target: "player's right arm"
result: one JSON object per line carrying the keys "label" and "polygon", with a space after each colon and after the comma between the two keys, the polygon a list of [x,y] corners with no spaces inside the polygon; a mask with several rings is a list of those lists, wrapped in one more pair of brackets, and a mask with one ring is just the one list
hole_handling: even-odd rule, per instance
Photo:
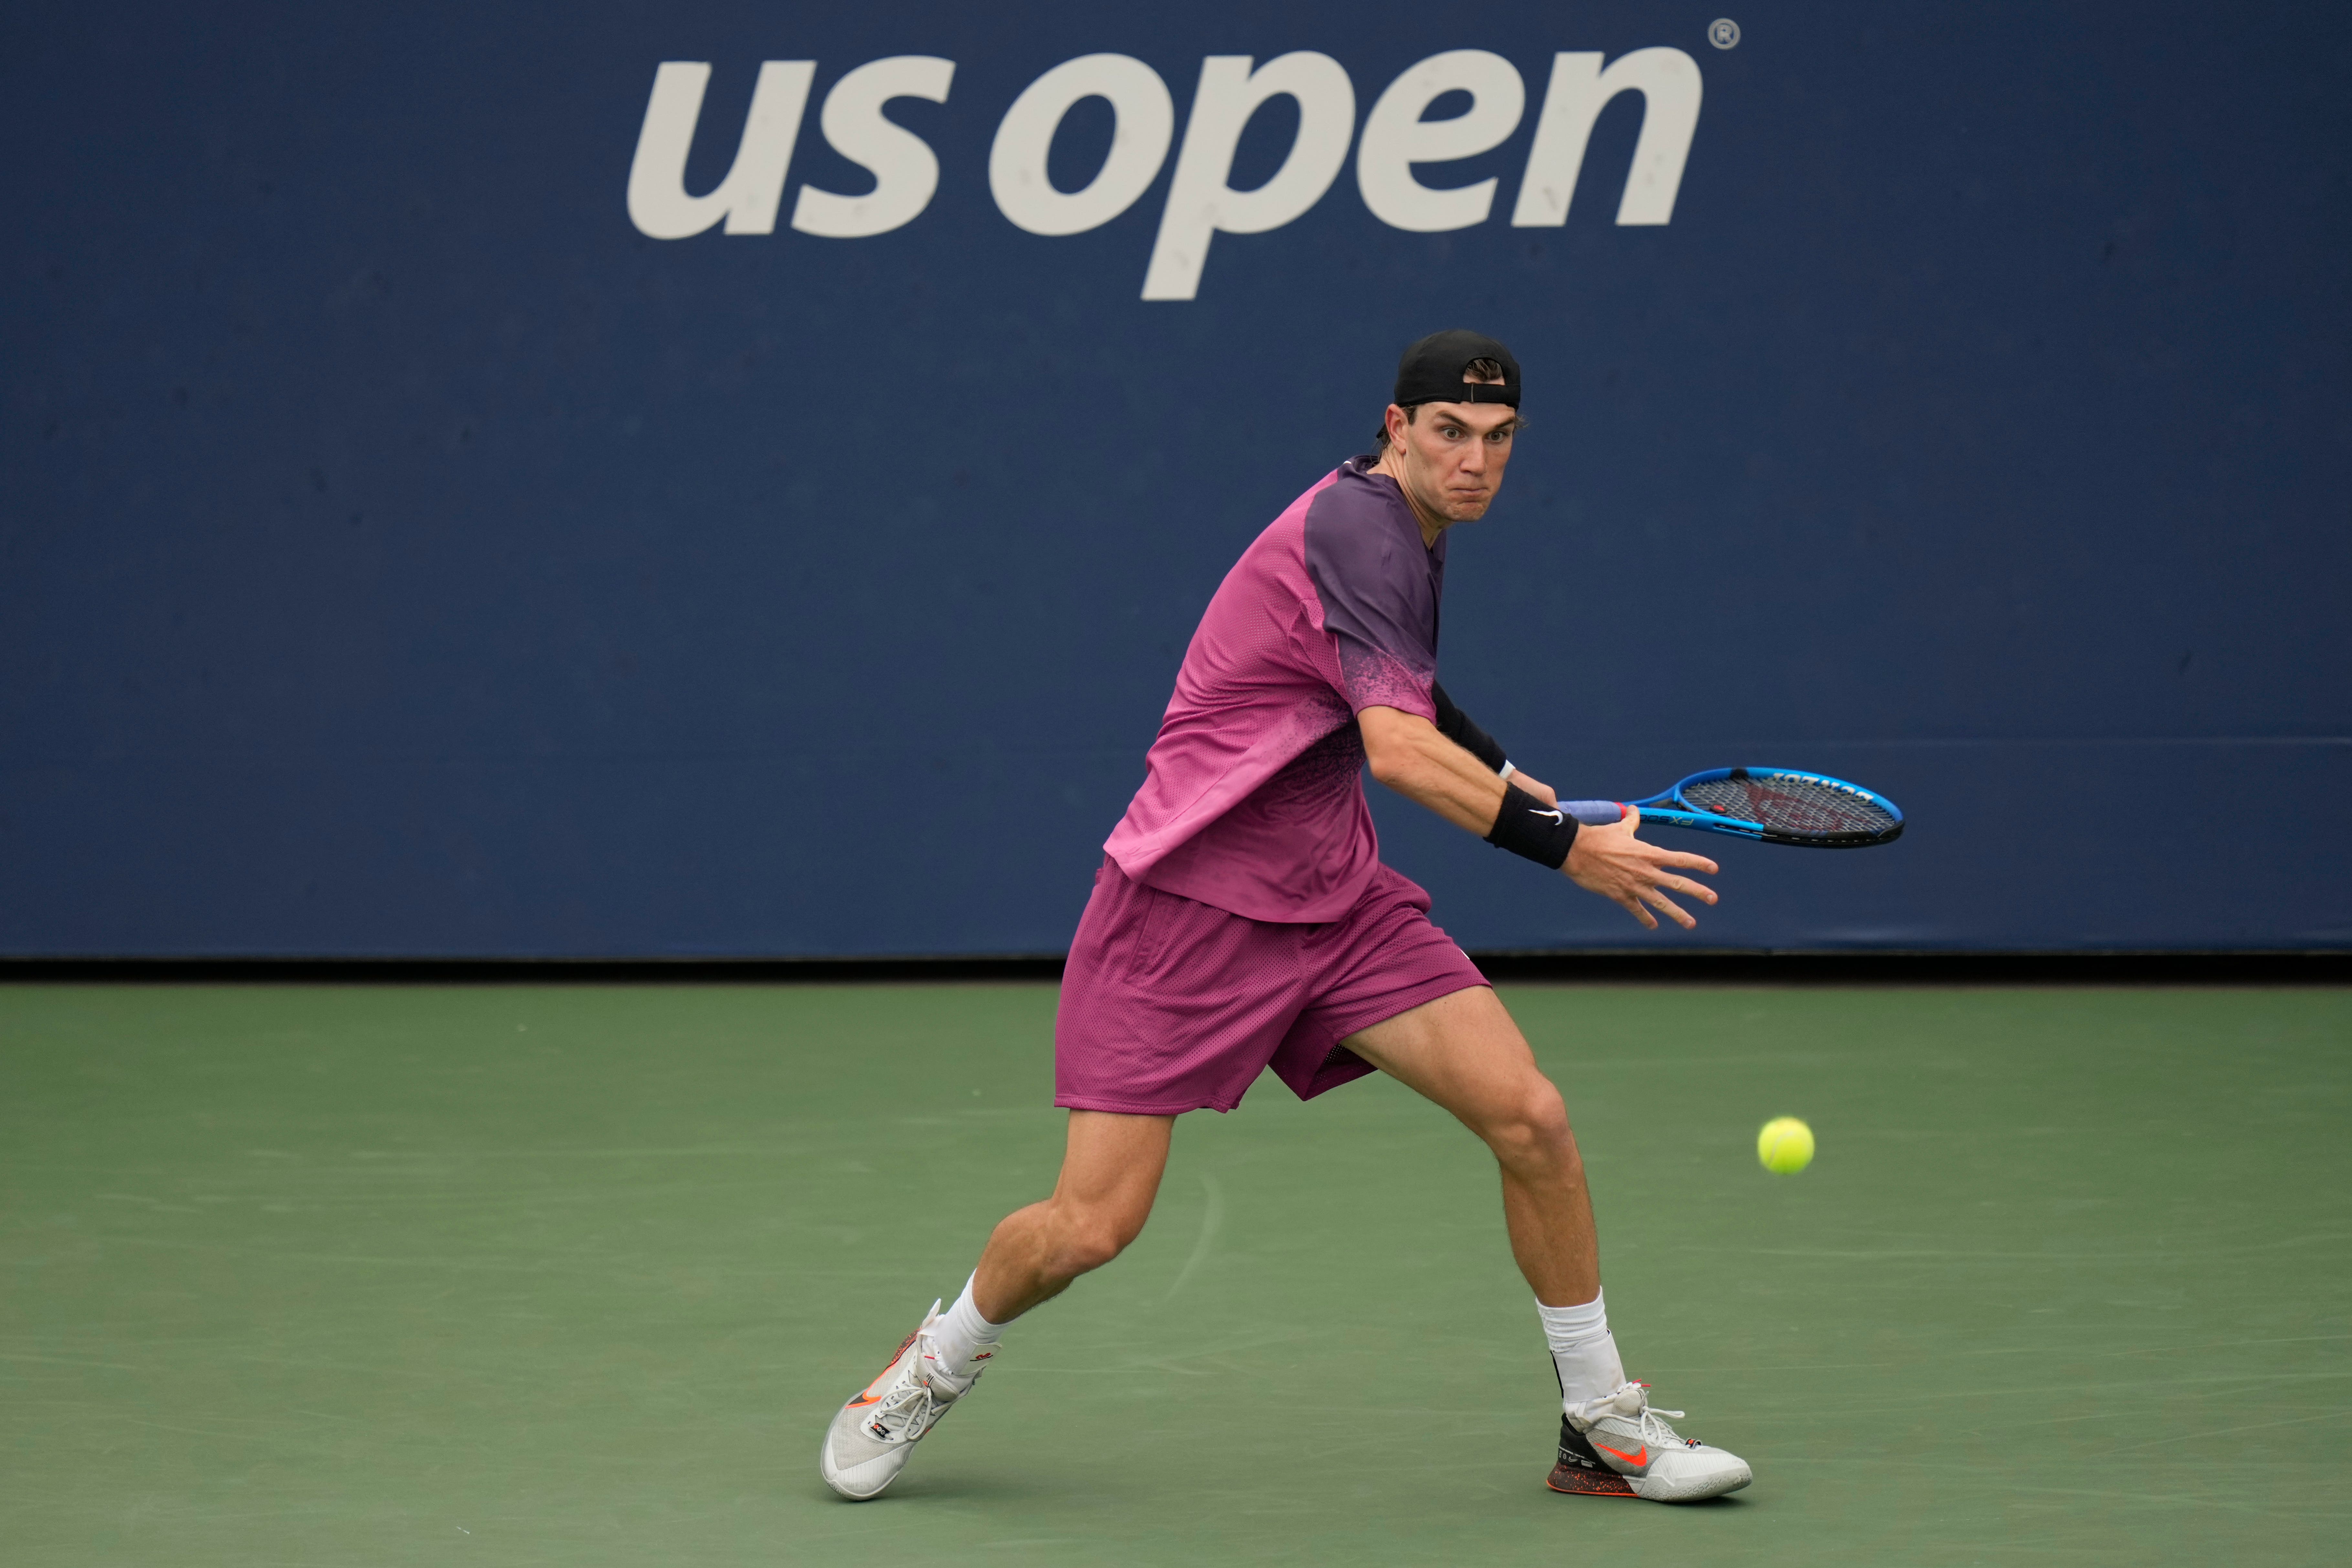
{"label": "player's right arm", "polygon": [[[1357,714],[1371,773],[1378,781],[1457,826],[1486,838],[1492,835],[1511,792],[1505,780],[1478,757],[1449,739],[1429,720],[1397,709],[1376,705],[1364,708]],[[1578,828],[1560,871],[1576,884],[1622,905],[1649,930],[1657,928],[1652,907],[1689,929],[1696,921],[1669,896],[1678,892],[1712,906],[1718,896],[1704,884],[1678,873],[1687,870],[1717,875],[1718,865],[1703,856],[1664,849],[1638,839],[1639,811],[1630,808],[1622,822]]]}

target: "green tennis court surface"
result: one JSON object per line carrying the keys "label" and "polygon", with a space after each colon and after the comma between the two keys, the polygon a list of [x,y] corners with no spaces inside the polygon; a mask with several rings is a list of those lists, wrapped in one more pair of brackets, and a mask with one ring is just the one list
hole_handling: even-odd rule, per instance
{"label": "green tennis court surface", "polygon": [[[1505,994],[1570,1100],[1599,1202],[1612,1316],[1629,1364],[1696,1433],[1751,1459],[1754,1488],[1699,1508],[1555,1497],[1543,1489],[1558,1406],[1530,1300],[1507,1260],[1486,1156],[1441,1113],[1379,1079],[1301,1108],[1269,1079],[1234,1116],[1185,1118],[1158,1215],[1131,1253],[1013,1330],[1003,1361],[881,1501],[846,1506],[824,1492],[813,1462],[824,1421],[967,1268],[992,1220],[1050,1185],[1061,1117],[1050,1108],[1049,986],[7,988],[0,993],[0,1531],[11,1564],[1524,1563],[1613,1560],[1696,1564],[2339,1563],[2352,1556],[2352,995],[2337,991],[1507,988]],[[1821,1155],[1799,1178],[1758,1170],[1754,1131],[1782,1110],[1811,1120]]]}

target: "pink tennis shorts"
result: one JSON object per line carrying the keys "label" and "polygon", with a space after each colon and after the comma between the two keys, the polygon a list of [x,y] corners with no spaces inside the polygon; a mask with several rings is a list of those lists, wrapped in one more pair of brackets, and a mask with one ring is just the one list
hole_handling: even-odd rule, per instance
{"label": "pink tennis shorts", "polygon": [[1203,1107],[1229,1112],[1269,1065],[1299,1099],[1308,1099],[1374,1070],[1338,1042],[1354,1033],[1444,994],[1488,983],[1465,952],[1428,920],[1429,894],[1383,864],[1356,903],[1340,919],[1314,924],[1259,921],[1132,881],[1107,857],[1074,942],[1064,976],[1055,1031],[1056,1106],[1135,1114],[1176,1114]]}

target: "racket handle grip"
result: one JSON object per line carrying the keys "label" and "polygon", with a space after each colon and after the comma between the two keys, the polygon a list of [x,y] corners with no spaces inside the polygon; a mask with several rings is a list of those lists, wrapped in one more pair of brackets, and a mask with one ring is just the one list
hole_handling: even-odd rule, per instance
{"label": "racket handle grip", "polygon": [[1624,814],[1622,805],[1613,801],[1583,800],[1559,802],[1559,807],[1580,825],[1596,826],[1613,824],[1622,820]]}

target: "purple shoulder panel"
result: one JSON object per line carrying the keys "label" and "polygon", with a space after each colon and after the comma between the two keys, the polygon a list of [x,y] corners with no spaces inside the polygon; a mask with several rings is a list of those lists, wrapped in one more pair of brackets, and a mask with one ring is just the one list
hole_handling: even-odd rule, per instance
{"label": "purple shoulder panel", "polygon": [[1416,521],[1392,479],[1368,472],[1369,459],[1358,458],[1342,467],[1333,483],[1312,500],[1304,521],[1306,563],[1338,655],[1346,694],[1354,710],[1383,705],[1434,720],[1433,695],[1445,541],[1442,534],[1434,549],[1423,545]]}

